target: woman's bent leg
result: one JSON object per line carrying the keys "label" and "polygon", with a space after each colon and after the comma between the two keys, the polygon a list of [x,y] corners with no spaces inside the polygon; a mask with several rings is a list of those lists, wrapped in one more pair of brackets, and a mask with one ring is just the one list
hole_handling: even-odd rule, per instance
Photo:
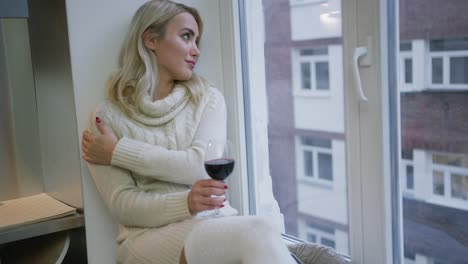
{"label": "woman's bent leg", "polygon": [[237,217],[230,217],[211,219],[203,221],[196,225],[187,238],[185,242],[185,254],[188,263],[193,264],[219,263],[224,264],[232,263],[253,264],[269,263],[288,264],[295,263],[282,239],[280,234],[274,226],[264,218],[252,216],[241,216]]}

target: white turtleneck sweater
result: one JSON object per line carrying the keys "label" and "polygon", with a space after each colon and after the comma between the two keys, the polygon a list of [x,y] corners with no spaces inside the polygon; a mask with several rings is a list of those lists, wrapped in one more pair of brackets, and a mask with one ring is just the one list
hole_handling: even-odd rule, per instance
{"label": "white turtleneck sweater", "polygon": [[[108,101],[102,102],[90,116],[90,131],[95,134],[99,133],[95,125],[95,116],[99,117],[107,127],[111,128],[119,139],[113,154],[112,166],[104,166],[89,164],[90,171],[98,191],[113,216],[120,225],[120,231],[117,241],[120,245],[117,258],[118,262],[133,263],[178,263],[185,239],[194,226],[201,218],[192,216],[188,208],[187,199],[190,188],[197,180],[208,178],[203,165],[205,147],[209,139],[222,140],[226,138],[226,108],[224,99],[220,92],[214,88],[208,88],[198,103],[194,103],[185,87],[177,85],[168,97],[154,102],[148,97],[141,102],[139,109],[131,118],[116,105]],[[231,215],[236,211],[227,204],[220,212],[225,215]]]}

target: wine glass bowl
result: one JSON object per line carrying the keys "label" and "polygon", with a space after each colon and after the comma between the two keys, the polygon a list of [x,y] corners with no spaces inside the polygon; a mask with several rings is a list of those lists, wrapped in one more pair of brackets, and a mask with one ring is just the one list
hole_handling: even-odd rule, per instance
{"label": "wine glass bowl", "polygon": [[233,171],[235,162],[232,153],[232,144],[229,140],[221,141],[216,141],[210,140],[208,143],[205,155],[205,169],[208,175],[213,179],[222,181],[226,179]]}
{"label": "wine glass bowl", "polygon": [[221,158],[219,159],[215,159],[207,161],[205,161],[205,169],[207,173],[212,179],[222,181],[226,179],[232,172],[234,168],[234,159],[225,158]]}

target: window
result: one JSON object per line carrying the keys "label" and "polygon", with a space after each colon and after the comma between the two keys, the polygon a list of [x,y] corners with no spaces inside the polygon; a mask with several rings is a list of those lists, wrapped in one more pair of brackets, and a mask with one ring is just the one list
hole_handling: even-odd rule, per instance
{"label": "window", "polygon": [[299,160],[299,164],[298,168],[304,168],[299,171],[298,178],[310,182],[317,182],[328,183],[333,182],[333,164],[332,157],[331,140],[311,137],[300,137],[298,147],[301,158]]}
{"label": "window", "polygon": [[409,190],[413,190],[414,188],[414,175],[413,166],[411,165],[407,165],[406,168],[406,189]]}
{"label": "window", "polygon": [[[302,49],[296,50],[293,56],[295,61],[293,65],[293,73],[296,78],[296,94],[303,95],[329,95],[330,87],[330,74],[329,69],[328,48],[311,48],[309,49]],[[295,70],[297,66],[301,70]]]}
{"label": "window", "polygon": [[310,238],[310,242],[321,244],[325,246],[330,247],[335,249],[336,248],[335,237],[335,230],[331,228],[324,227],[309,223],[307,223],[307,237]]}
{"label": "window", "polygon": [[450,39],[445,39],[431,40],[429,43],[430,73],[430,88],[441,89],[468,89],[468,38],[452,38]]}
{"label": "window", "polygon": [[412,89],[413,79],[413,62],[412,47],[412,43],[410,42],[406,42],[408,43],[404,43],[400,44],[399,61],[400,72],[399,76],[401,76],[400,83],[400,90],[403,91],[409,91]]}
{"label": "window", "polygon": [[463,155],[455,155],[435,153],[432,156],[433,186],[433,194],[437,197],[442,198],[441,202],[444,204],[448,204],[453,207],[468,208],[468,204],[466,202],[468,199],[468,157]]}

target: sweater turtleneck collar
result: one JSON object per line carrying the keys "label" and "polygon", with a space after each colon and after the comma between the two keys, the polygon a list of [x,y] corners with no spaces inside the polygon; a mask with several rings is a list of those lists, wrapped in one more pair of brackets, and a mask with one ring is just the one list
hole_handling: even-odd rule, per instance
{"label": "sweater turtleneck collar", "polygon": [[187,104],[190,100],[191,96],[186,87],[177,83],[174,88],[170,94],[164,98],[159,100],[153,101],[151,99],[151,95],[144,96],[140,101],[138,105],[138,111],[132,111],[132,118],[146,125],[161,125],[166,123],[172,120]]}

